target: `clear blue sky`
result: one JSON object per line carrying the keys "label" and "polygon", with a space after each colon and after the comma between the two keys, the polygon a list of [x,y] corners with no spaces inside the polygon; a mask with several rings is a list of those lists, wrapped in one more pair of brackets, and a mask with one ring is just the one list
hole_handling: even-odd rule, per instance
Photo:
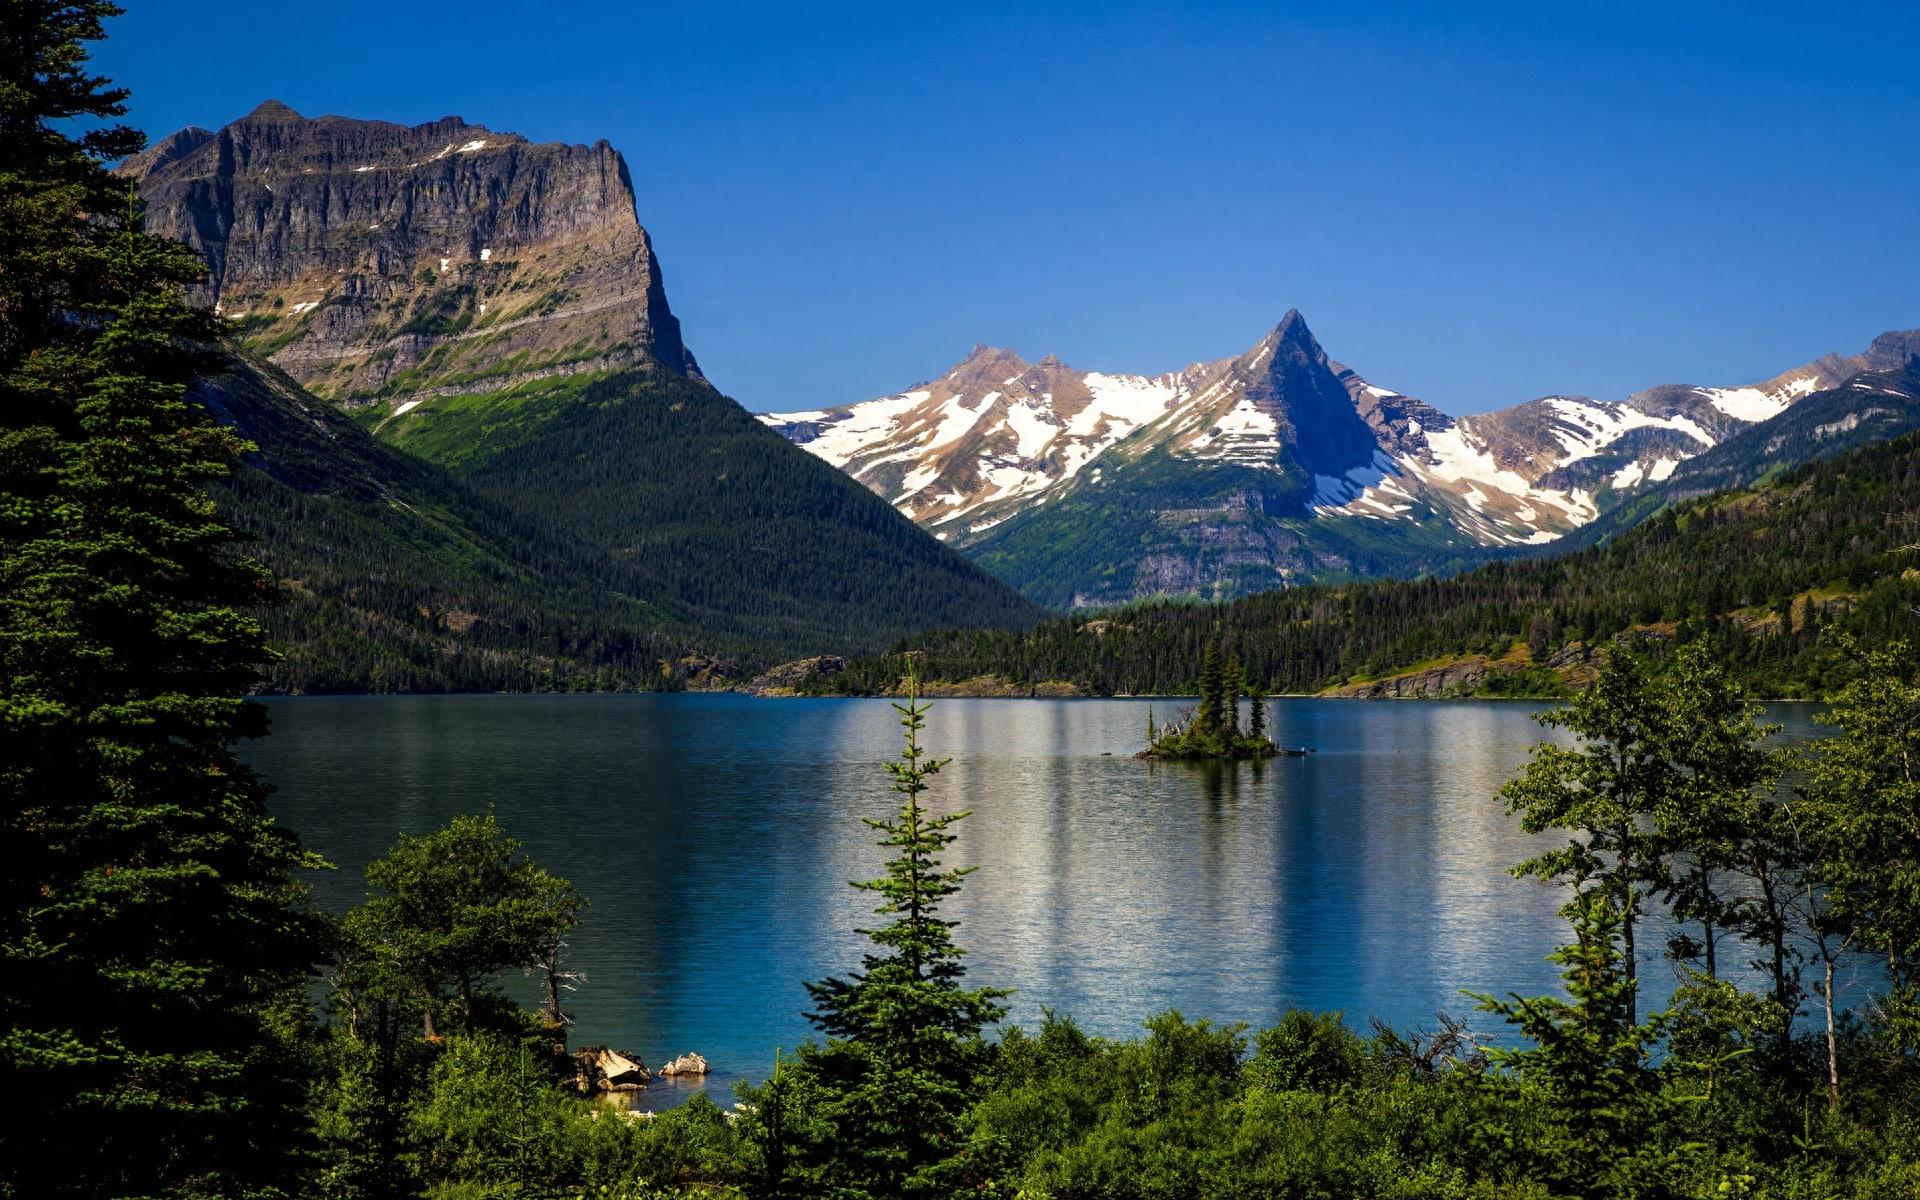
{"label": "clear blue sky", "polygon": [[1558,391],[1613,397],[1655,382],[1744,383],[1895,327],[1920,326],[1920,19],[1912,5],[1249,5],[1243,6],[618,3],[200,3],[130,0],[95,65],[134,90],[132,118],[155,138],[187,123],[216,127],[272,96],[304,112],[419,122],[450,114],[540,140],[610,140],[627,155],[687,338],[713,381],[751,408],[802,408],[875,396],[940,373],[978,340],[1095,369],[1157,372],[1242,350],[1297,306],[1332,354],[1382,383],[1465,413]]}

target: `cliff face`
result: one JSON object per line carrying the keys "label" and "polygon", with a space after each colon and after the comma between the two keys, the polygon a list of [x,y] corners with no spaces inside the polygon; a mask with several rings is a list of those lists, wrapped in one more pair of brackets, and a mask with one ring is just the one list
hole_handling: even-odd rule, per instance
{"label": "cliff face", "polygon": [[334,117],[305,118],[274,101],[216,132],[184,129],[131,160],[122,168],[139,182],[151,231],[186,241],[205,256],[212,272],[207,298],[242,325],[242,340],[314,391],[351,407],[381,405],[397,412],[423,397],[495,392],[532,379],[632,368],[659,369],[698,378],[698,368],[669,309],[649,237],[636,218],[634,189],[623,159],[604,140],[592,146],[537,144],[450,117],[415,127]]}

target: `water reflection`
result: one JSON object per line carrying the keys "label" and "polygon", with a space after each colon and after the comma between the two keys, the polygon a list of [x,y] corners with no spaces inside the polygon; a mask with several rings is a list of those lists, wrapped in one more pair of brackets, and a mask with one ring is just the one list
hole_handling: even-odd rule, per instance
{"label": "water reflection", "polygon": [[[1544,957],[1561,936],[1555,892],[1505,874],[1533,849],[1493,797],[1540,735],[1527,704],[1274,701],[1274,738],[1318,752],[1260,763],[1186,764],[1138,762],[1149,701],[944,701],[935,703],[924,742],[953,763],[934,781],[934,806],[972,809],[950,861],[978,867],[953,909],[975,980],[1014,987],[1013,1019],[1034,1022],[1043,1006],[1074,1014],[1090,1031],[1123,1036],[1161,1009],[1259,1023],[1294,1004],[1421,1025],[1438,1008],[1465,1009],[1458,989],[1539,991],[1555,983]],[[894,801],[879,764],[898,751],[898,716],[885,701],[761,701],[737,696],[560,697],[307,698],[273,703],[276,732],[249,755],[280,790],[275,811],[341,868],[317,881],[321,902],[343,908],[361,895],[360,870],[395,838],[490,806],[540,861],[573,879],[594,902],[573,944],[589,980],[575,1001],[579,1038],[632,1049],[651,1063],[694,1049],[714,1063],[709,1089],[764,1072],[775,1051],[806,1036],[804,982],[856,967],[872,900],[846,883],[876,875],[883,856],[858,818],[883,815]]]}

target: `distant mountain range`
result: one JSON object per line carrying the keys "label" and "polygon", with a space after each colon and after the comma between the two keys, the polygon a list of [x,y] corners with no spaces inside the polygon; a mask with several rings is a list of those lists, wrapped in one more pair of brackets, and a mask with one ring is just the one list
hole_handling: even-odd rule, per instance
{"label": "distant mountain range", "polygon": [[[1040,601],[1059,607],[1112,604],[1164,593],[1224,597],[1305,582],[1449,570],[1530,547],[1553,545],[1639,495],[1667,495],[1669,480],[1704,477],[1702,457],[1734,439],[1744,450],[1715,456],[1722,486],[1748,482],[1767,460],[1787,464],[1842,447],[1820,431],[1870,408],[1871,373],[1902,370],[1920,350],[1920,331],[1884,334],[1860,355],[1830,355],[1749,387],[1659,385],[1617,401],[1554,395],[1489,413],[1455,419],[1406,394],[1378,386],[1326,355],[1298,312],[1245,353],[1155,377],[1078,371],[1049,356],[1032,365],[1010,351],[981,346],[945,375],[892,396],[811,412],[764,414],[761,420],[885,497],[906,515]],[[1816,396],[1837,415],[1790,439],[1764,434]],[[1912,426],[1913,416],[1889,396],[1869,433],[1880,438]]]}
{"label": "distant mountain range", "polygon": [[[1883,647],[1920,636],[1920,431],[1770,474],[1756,485],[1680,500],[1601,545],[1557,556],[1496,562],[1440,579],[1367,581],[1269,591],[1217,605],[1158,600],[1094,614],[1070,614],[1026,632],[933,631],[909,640],[922,680],[937,693],[987,695],[1193,695],[1210,642],[1236,658],[1255,687],[1268,692],[1364,697],[1557,696],[1586,685],[1607,646],[1630,645],[1661,662],[1677,644],[1697,640],[1754,696],[1821,697],[1847,677],[1858,646]],[[898,691],[908,660],[900,651],[768,678],[769,689],[815,694],[884,694]],[[1878,380],[1920,394],[1920,362]]]}
{"label": "distant mountain range", "polygon": [[203,299],[234,320],[241,363],[206,394],[261,446],[231,501],[291,593],[326,617],[282,667],[281,687],[655,686],[739,673],[784,656],[877,646],[930,625],[1021,627],[1042,611],[835,470],[791,446],[705,382],[671,312],[624,159],[609,146],[538,145],[451,118],[418,126],[301,115],[273,101],[220,130],[183,129],[122,166],[144,197],[148,229],[191,244],[211,267]]}

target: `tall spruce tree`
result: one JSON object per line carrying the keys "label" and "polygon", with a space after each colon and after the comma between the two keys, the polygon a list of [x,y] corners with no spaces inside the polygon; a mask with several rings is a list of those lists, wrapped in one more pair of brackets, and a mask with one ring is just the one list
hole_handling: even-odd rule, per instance
{"label": "tall spruce tree", "polygon": [[1481,1009],[1506,1019],[1531,1046],[1490,1050],[1491,1060],[1515,1071],[1540,1097],[1545,1139],[1530,1148],[1540,1175],[1554,1181],[1554,1195],[1608,1197],[1663,1194],[1647,1188],[1642,1161],[1644,1134],[1661,1103],[1658,1074],[1644,1066],[1646,1053],[1659,1039],[1663,1022],[1659,1016],[1644,1024],[1635,1021],[1635,988],[1622,942],[1624,924],[1611,887],[1591,887],[1576,877],[1574,898],[1563,908],[1575,938],[1549,957],[1560,966],[1567,996],[1509,997],[1478,996]]}
{"label": "tall spruce tree", "polygon": [[1241,699],[1247,692],[1244,670],[1237,656],[1228,653],[1225,657],[1222,675],[1224,685],[1223,698],[1224,728],[1228,745],[1232,746],[1241,736],[1239,721],[1239,707]]}
{"label": "tall spruce tree", "polygon": [[878,844],[896,851],[883,877],[853,885],[879,898],[876,913],[889,919],[885,926],[862,931],[874,945],[856,974],[807,985],[816,1009],[808,1018],[828,1038],[824,1047],[808,1046],[796,1066],[819,1100],[813,1119],[829,1136],[811,1148],[812,1175],[826,1193],[849,1198],[952,1195],[962,1172],[963,1118],[975,1096],[987,1049],[982,1032],[1004,1015],[1003,989],[962,987],[964,950],[952,939],[954,923],[938,914],[973,868],[943,869],[940,855],[956,838],[950,830],[967,812],[928,816],[920,798],[947,761],[929,758],[919,742],[926,711],[910,678],[908,701],[898,706],[906,744],[899,760],[886,764],[900,802],[892,817],[865,823],[882,836]]}
{"label": "tall spruce tree", "polygon": [[319,940],[294,871],[315,861],[265,815],[265,789],[230,749],[235,740],[266,732],[265,711],[245,698],[269,652],[249,611],[270,592],[266,573],[241,555],[203,488],[233,471],[245,445],[186,396],[218,321],[182,298],[204,267],[184,248],[142,234],[129,188],[113,179],[105,163],[139,148],[141,135],[118,125],[74,134],[67,120],[104,121],[123,113],[124,91],[86,73],[86,42],[100,38],[112,4],[7,1],[0,27],[0,522],[0,950],[0,1197],[254,1196],[283,1183],[296,1164],[299,1095],[276,1035],[284,1009],[298,1007]]}
{"label": "tall spruce tree", "polygon": [[1226,670],[1217,634],[1207,642],[1203,655],[1199,681],[1199,702],[1189,730],[1200,738],[1213,738],[1219,736],[1225,727],[1227,718],[1226,681]]}

